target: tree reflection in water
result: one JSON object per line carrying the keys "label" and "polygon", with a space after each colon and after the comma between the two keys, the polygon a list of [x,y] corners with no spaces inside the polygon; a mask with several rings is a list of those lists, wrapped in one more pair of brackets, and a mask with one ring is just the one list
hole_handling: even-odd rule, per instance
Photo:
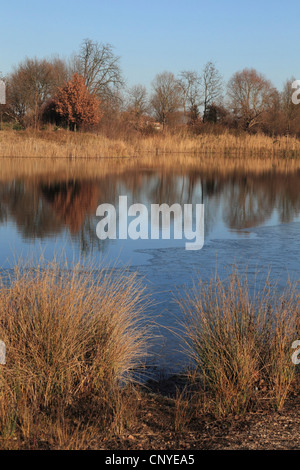
{"label": "tree reflection in water", "polygon": [[240,171],[225,173],[201,171],[166,170],[158,171],[141,171],[137,168],[120,174],[93,178],[53,179],[46,175],[32,178],[14,179],[8,182],[0,182],[0,225],[13,220],[24,239],[40,239],[56,236],[67,230],[74,239],[80,243],[81,250],[88,251],[93,247],[103,248],[103,243],[97,239],[95,227],[97,223],[96,210],[99,204],[108,203],[116,205],[120,195],[127,195],[132,203],[182,203],[205,204],[205,221],[206,233],[210,232],[221,216],[223,222],[228,229],[242,230],[264,224],[276,210],[280,222],[285,223],[293,221],[300,213],[300,171],[286,174],[271,171],[259,174],[244,173]]}

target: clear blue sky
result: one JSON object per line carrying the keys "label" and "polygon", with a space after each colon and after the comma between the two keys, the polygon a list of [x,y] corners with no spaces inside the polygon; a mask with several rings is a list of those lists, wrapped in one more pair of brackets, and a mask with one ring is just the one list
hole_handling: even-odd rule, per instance
{"label": "clear blue sky", "polygon": [[76,51],[84,38],[111,44],[115,47],[115,53],[121,57],[121,66],[129,86],[140,82],[148,87],[156,74],[167,70],[176,74],[183,70],[195,70],[200,71],[208,60],[213,60],[227,82],[233,73],[246,67],[253,67],[265,74],[280,90],[285,79],[293,76],[300,80],[300,0],[205,0],[53,0],[49,1],[25,0],[1,0],[0,13],[0,70],[4,75],[12,71],[13,67],[26,57],[49,57],[56,55],[66,58]]}

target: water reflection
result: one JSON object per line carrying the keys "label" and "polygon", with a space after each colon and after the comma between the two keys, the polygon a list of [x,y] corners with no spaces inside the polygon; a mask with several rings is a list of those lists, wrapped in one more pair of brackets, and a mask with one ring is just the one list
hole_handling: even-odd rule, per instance
{"label": "water reflection", "polygon": [[99,204],[105,203],[116,204],[120,195],[127,195],[130,202],[147,204],[156,203],[205,204],[205,224],[206,236],[213,232],[215,227],[221,224],[223,232],[234,230],[238,231],[265,224],[275,215],[279,223],[288,223],[296,219],[300,212],[300,172],[285,174],[270,171],[260,174],[233,172],[226,175],[216,172],[207,174],[203,171],[158,171],[135,169],[116,175],[82,179],[78,178],[68,179],[53,178],[44,176],[0,182],[0,226],[10,222],[15,223],[18,231],[24,239],[44,239],[48,237],[57,237],[66,230],[80,245],[81,250],[86,251],[96,246],[100,249],[105,245],[97,239],[95,227],[97,223],[95,214]]}

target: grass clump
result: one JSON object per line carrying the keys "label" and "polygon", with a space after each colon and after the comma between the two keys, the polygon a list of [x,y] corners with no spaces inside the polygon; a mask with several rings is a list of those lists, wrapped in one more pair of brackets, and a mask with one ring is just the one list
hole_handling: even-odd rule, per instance
{"label": "grass clump", "polygon": [[261,289],[250,288],[246,275],[241,275],[234,269],[226,281],[216,278],[205,284],[201,282],[188,293],[185,298],[180,298],[179,302],[184,315],[184,325],[189,354],[196,366],[196,380],[200,389],[201,405],[218,416],[241,415],[254,408],[263,401],[275,406],[278,410],[282,409],[295,376],[295,367],[291,359],[292,353],[291,345],[297,336],[297,321],[299,321],[299,299],[295,286],[290,286],[280,295],[276,285],[268,278]]}
{"label": "grass clump", "polygon": [[98,434],[113,427],[117,428],[120,423],[116,424],[114,419],[122,420],[121,413],[124,406],[122,402],[128,384],[132,382],[134,369],[140,366],[145,356],[149,336],[145,329],[142,315],[145,302],[144,289],[136,274],[125,270],[108,272],[104,270],[87,270],[77,264],[72,270],[54,261],[47,264],[42,262],[36,267],[16,267],[9,279],[2,279],[0,287],[0,339],[6,343],[7,363],[0,370],[0,434],[4,439],[15,435],[27,442],[44,434],[47,427],[54,441],[53,433],[57,428],[56,439],[68,433],[74,437],[75,429],[89,429],[91,424],[98,429]]}

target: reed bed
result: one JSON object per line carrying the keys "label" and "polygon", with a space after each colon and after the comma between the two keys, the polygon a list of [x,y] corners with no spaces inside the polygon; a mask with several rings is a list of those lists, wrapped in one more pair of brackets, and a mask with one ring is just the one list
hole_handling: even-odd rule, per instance
{"label": "reed bed", "polygon": [[146,300],[143,287],[136,274],[123,271],[109,275],[105,270],[87,270],[79,265],[70,270],[63,264],[54,261],[49,263],[41,262],[36,266],[16,266],[10,278],[3,278],[0,285],[0,339],[6,343],[7,363],[0,370],[0,437],[5,440],[15,436],[27,444],[46,435],[57,443],[67,441],[76,447],[81,445],[72,440],[76,434],[76,440],[90,434],[89,430],[96,427],[98,436],[103,432],[119,429],[129,406],[124,405],[128,399],[125,390],[134,379],[134,370],[141,366],[145,357],[149,339],[143,320],[143,311]]}
{"label": "reed bed", "polygon": [[196,368],[193,377],[199,407],[220,417],[231,415],[242,415],[251,410],[257,409],[263,402],[279,410],[283,407],[295,378],[296,368],[292,361],[292,343],[298,337],[297,326],[299,327],[299,295],[295,286],[291,285],[280,295],[276,285],[269,277],[261,288],[249,285],[246,275],[240,275],[235,269],[224,282],[217,277],[206,284],[199,282],[183,297],[178,298],[184,317],[183,323],[187,352]]}
{"label": "reed bed", "polygon": [[0,156],[9,157],[44,157],[91,158],[140,156],[148,153],[158,155],[172,154],[176,153],[183,154],[213,154],[237,156],[244,152],[250,155],[276,155],[282,157],[298,157],[300,153],[300,142],[298,138],[282,136],[274,138],[261,134],[250,135],[246,133],[238,135],[225,131],[220,135],[208,134],[193,135],[186,131],[181,131],[177,133],[161,132],[148,136],[138,135],[132,135],[111,139],[104,135],[88,133],[74,133],[66,131],[17,131],[8,130],[0,132]]}

